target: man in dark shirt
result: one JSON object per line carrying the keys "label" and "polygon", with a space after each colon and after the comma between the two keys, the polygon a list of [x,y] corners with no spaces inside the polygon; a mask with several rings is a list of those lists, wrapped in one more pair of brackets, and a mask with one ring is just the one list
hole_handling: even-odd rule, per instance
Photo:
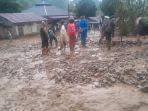
{"label": "man in dark shirt", "polygon": [[56,47],[58,47],[58,41],[54,32],[53,28],[49,28],[48,34],[51,47],[52,47],[53,43],[52,45],[54,39],[55,43]]}
{"label": "man in dark shirt", "polygon": [[40,34],[42,43],[42,55],[48,55],[49,51],[48,45],[49,47],[48,39],[48,35],[47,30],[48,32],[47,27],[47,26],[45,22],[43,20],[42,22],[42,26],[40,30]]}

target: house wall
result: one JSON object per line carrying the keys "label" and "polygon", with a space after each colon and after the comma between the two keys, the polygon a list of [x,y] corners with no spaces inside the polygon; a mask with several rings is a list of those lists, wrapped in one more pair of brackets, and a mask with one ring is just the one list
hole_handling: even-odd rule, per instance
{"label": "house wall", "polygon": [[0,39],[9,39],[10,37],[9,31],[11,34],[13,39],[14,38],[15,38],[23,36],[31,35],[35,34],[39,34],[40,30],[40,23],[29,23],[25,24],[20,24],[16,25],[16,24],[10,27],[8,27],[0,26]]}
{"label": "house wall", "polygon": [[[9,39],[10,37],[9,33],[10,31],[12,34],[12,27],[8,27],[0,26],[0,39]],[[8,32],[8,31],[9,31],[9,32]]]}
{"label": "house wall", "polygon": [[19,36],[19,33],[18,26],[15,26],[16,35]]}
{"label": "house wall", "polygon": [[26,24],[22,26],[23,28],[23,34],[26,35],[35,34],[39,33],[39,26],[41,26],[37,23],[32,23],[30,24]]}

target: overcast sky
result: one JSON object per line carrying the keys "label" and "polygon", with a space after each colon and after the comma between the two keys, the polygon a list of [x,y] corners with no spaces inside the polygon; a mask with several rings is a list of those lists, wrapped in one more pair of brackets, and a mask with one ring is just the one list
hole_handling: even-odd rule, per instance
{"label": "overcast sky", "polygon": [[[75,0],[71,0],[69,1],[73,1]],[[97,1],[101,1],[103,0],[99,0]]]}

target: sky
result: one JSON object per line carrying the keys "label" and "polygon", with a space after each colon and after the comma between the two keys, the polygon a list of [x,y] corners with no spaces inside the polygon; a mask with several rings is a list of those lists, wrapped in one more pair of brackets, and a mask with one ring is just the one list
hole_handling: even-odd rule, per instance
{"label": "sky", "polygon": [[[73,1],[75,0],[71,0],[69,1]],[[103,0],[99,0],[97,1],[101,1]]]}

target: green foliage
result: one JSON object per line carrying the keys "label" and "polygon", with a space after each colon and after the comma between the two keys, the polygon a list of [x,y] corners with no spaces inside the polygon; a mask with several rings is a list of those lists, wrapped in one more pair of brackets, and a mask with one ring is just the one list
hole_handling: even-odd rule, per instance
{"label": "green foliage", "polygon": [[146,7],[145,8],[144,15],[148,17],[148,0],[146,2],[145,0],[145,5]]}
{"label": "green foliage", "polygon": [[104,14],[108,16],[113,16],[116,12],[119,4],[119,0],[103,0],[101,4],[101,9]]}
{"label": "green foliage", "polygon": [[0,13],[8,13],[21,12],[22,8],[20,4],[15,0],[0,0]]}
{"label": "green foliage", "polygon": [[121,35],[126,35],[130,33],[133,33],[135,31],[136,27],[136,20],[139,16],[140,17],[144,16],[144,12],[146,8],[145,3],[146,0],[123,0],[125,1],[121,0],[117,0],[120,2],[118,2],[119,4],[116,10],[117,13],[116,14],[119,19],[119,25],[118,23],[120,32]]}
{"label": "green foliage", "polygon": [[[21,12],[23,10],[33,6],[37,3],[41,2],[43,0],[0,0],[0,12],[2,13],[6,13]],[[46,2],[59,7],[66,10],[68,9],[68,0],[45,0]]]}
{"label": "green foliage", "polygon": [[69,11],[74,13],[76,9],[75,10],[75,5],[74,1],[70,1],[69,4]]}
{"label": "green foliage", "polygon": [[87,17],[95,16],[96,14],[97,9],[94,1],[90,0],[81,0],[80,2],[76,4],[76,14],[78,17],[84,15]]}
{"label": "green foliage", "polygon": [[28,8],[31,7],[36,4],[38,0],[16,0],[18,4],[19,3],[20,4],[23,9],[23,10]]}
{"label": "green foliage", "polygon": [[112,16],[114,15],[119,18],[118,25],[120,34],[122,35],[126,35],[130,33],[134,32],[134,31],[136,27],[135,28],[136,19],[139,17],[143,16],[148,15],[148,1],[146,0],[103,0],[101,4],[101,9],[104,14],[105,15]]}
{"label": "green foliage", "polygon": [[141,25],[145,27],[148,27],[148,18],[144,17],[146,18],[143,18],[139,21],[141,21]]}
{"label": "green foliage", "polygon": [[100,1],[99,0],[96,4],[97,10],[97,15],[101,15],[102,16],[103,15],[102,8],[102,2]]}

